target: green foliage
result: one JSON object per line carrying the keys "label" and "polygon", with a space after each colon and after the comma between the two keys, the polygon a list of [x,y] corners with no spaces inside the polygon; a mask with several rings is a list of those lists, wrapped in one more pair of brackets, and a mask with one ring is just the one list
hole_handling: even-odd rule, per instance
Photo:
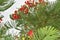
{"label": "green foliage", "polygon": [[2,27],[1,29],[0,27],[0,38],[2,38],[5,34],[7,30],[7,28],[6,27]]}
{"label": "green foliage", "polygon": [[[27,15],[22,12],[21,13],[19,9],[19,14],[21,15],[21,19],[17,21],[21,23],[18,24],[21,24],[32,25],[37,28],[39,27],[46,26],[53,26],[58,29],[60,30],[60,26],[59,28],[60,24],[60,0],[57,0],[57,2],[53,4],[50,5],[49,3],[45,4],[47,5],[39,4],[37,6],[30,8],[29,9],[29,13]],[[37,10],[37,8],[38,8],[38,9]]]}
{"label": "green foliage", "polygon": [[[46,6],[48,5],[38,4],[37,6],[30,8],[29,9],[29,13],[25,14],[22,12],[20,12],[20,9],[18,13],[21,15],[21,19],[16,21],[20,23],[18,24],[25,24],[29,26],[32,25],[35,27],[37,27],[37,28],[41,26],[45,26],[46,23],[44,23],[48,20],[46,20],[47,18],[46,14],[42,11],[45,11],[46,10]],[[37,8],[38,8],[38,9],[37,10]]]}
{"label": "green foliage", "polygon": [[8,35],[9,36],[5,36],[4,39],[7,40],[14,40],[14,38],[12,36]]}
{"label": "green foliage", "polygon": [[40,28],[35,31],[33,40],[58,40],[58,39],[60,36],[58,33],[58,30],[53,27],[49,26],[45,26],[47,27]]}
{"label": "green foliage", "polygon": [[[20,33],[25,34],[29,29],[32,29],[32,28],[37,28],[35,29],[36,31],[34,32],[34,36],[33,39],[30,40],[58,40],[59,39],[60,40],[59,38],[60,38],[60,36],[59,33],[58,33],[59,31],[57,30],[57,28],[60,30],[60,27],[59,26],[60,26],[60,0],[57,0],[57,2],[54,4],[51,5],[50,4],[46,4],[47,5],[39,4],[37,6],[34,7],[30,7],[30,8],[28,7],[27,8],[29,8],[29,13],[25,14],[23,12],[20,12],[20,9],[18,13],[19,15],[21,15],[21,18],[19,20],[13,21],[13,22],[11,21],[10,23],[9,22],[4,25],[8,28],[0,28],[0,40],[6,39],[5,40],[14,40],[14,38],[9,35],[8,36],[3,36],[4,35],[7,29],[9,29],[9,28],[13,28],[13,27],[23,32]],[[0,7],[0,11],[7,9],[9,7],[9,5],[12,5],[13,1],[11,1],[12,3],[9,3],[7,6],[4,6],[4,8],[3,7]],[[17,27],[21,27],[22,28],[22,30]],[[2,2],[2,0],[0,0],[0,3]],[[51,26],[54,26],[54,27],[51,27]],[[40,28],[40,27],[43,27],[43,28]],[[45,25],[46,27],[44,27]],[[3,6],[3,5],[0,5]],[[19,40],[20,40],[20,37]],[[26,30],[28,30],[26,31]],[[21,24],[22,24],[22,25]],[[20,26],[21,25],[21,26]],[[56,29],[55,29],[56,28]],[[36,29],[37,29],[37,30]]]}
{"label": "green foliage", "polygon": [[[59,29],[60,31],[60,26],[59,28],[60,24],[60,0],[56,0],[58,1],[54,4],[50,6],[49,5],[49,9],[48,7],[49,11],[46,11],[47,18],[46,22],[47,21],[46,25],[50,25],[55,27]],[[52,7],[51,8],[51,6],[52,6]]]}
{"label": "green foliage", "polygon": [[3,11],[7,9],[12,5],[13,5],[14,1],[15,0],[0,0],[0,11]]}
{"label": "green foliage", "polygon": [[14,38],[10,35],[5,35],[8,28],[4,27],[1,28],[0,26],[0,40],[14,40]]}
{"label": "green foliage", "polygon": [[1,40],[15,40],[14,37],[10,36],[12,35],[8,35],[6,36],[5,36],[1,38],[0,39]]}
{"label": "green foliage", "polygon": [[7,1],[8,0],[0,0],[0,5]]}

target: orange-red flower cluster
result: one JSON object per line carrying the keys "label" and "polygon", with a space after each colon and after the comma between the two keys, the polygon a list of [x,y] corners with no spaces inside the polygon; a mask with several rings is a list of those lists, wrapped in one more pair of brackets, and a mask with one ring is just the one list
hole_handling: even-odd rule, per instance
{"label": "orange-red flower cluster", "polygon": [[24,2],[30,7],[33,7],[34,5],[34,4],[29,2],[29,1]]}
{"label": "orange-red flower cluster", "polygon": [[26,1],[25,2],[26,5],[27,3],[28,7],[33,7],[38,4],[35,2],[33,1],[35,0],[28,0]]}
{"label": "orange-red flower cluster", "polygon": [[43,3],[45,1],[43,0],[39,0],[40,3]]}
{"label": "orange-red flower cluster", "polygon": [[20,9],[20,11],[24,11],[26,8],[26,6],[24,4]]}
{"label": "orange-red flower cluster", "polygon": [[20,9],[20,11],[25,12],[23,13],[27,14],[29,10],[28,9],[24,4]]}
{"label": "orange-red flower cluster", "polygon": [[33,30],[30,30],[28,33],[27,32],[28,36],[32,37],[33,35]]}
{"label": "orange-red flower cluster", "polygon": [[27,5],[23,5],[19,10],[25,13],[26,14],[28,14],[29,10],[28,8],[30,7],[34,7],[35,6],[39,3],[41,3],[45,1],[43,0],[37,0],[40,2],[36,2],[33,0],[26,0],[25,3]]}
{"label": "orange-red flower cluster", "polygon": [[29,10],[29,7],[33,7],[38,4],[36,3],[38,2],[34,2],[34,0],[29,0],[25,1],[25,3],[27,5],[23,5],[19,10],[25,13],[26,14],[28,14]]}
{"label": "orange-red flower cluster", "polygon": [[11,15],[13,20],[18,20],[20,17],[21,16],[17,14],[17,11],[15,11],[14,14]]}
{"label": "orange-red flower cluster", "polygon": [[0,24],[2,20],[2,19],[1,17],[0,20]]}

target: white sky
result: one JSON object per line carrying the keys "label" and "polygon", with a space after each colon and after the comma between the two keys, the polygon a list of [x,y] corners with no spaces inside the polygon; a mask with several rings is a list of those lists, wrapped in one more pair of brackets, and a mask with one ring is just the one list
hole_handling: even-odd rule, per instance
{"label": "white sky", "polygon": [[[1,12],[2,16],[3,14],[4,16],[2,23],[3,21],[4,23],[9,20],[11,20],[9,16],[11,14],[15,11],[13,10],[17,10],[18,7],[19,9],[21,5],[25,3],[24,2],[27,0],[15,0],[15,3],[8,9],[3,12]],[[57,0],[48,0],[49,2],[53,2]]]}
{"label": "white sky", "polygon": [[15,3],[8,9],[3,12],[0,13],[3,15],[4,15],[3,21],[1,21],[5,23],[7,20],[11,20],[10,19],[9,15],[11,14],[16,10],[18,9],[16,8],[20,8],[21,5],[24,4],[25,0],[15,0]]}

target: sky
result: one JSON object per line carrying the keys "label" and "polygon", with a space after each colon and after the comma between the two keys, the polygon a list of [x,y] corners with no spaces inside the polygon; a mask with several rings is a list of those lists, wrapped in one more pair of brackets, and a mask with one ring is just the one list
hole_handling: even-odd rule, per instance
{"label": "sky", "polygon": [[0,12],[2,16],[3,14],[4,17],[2,22],[6,23],[4,22],[11,20],[9,16],[11,14],[16,10],[22,6],[20,5],[23,5],[25,1],[26,0],[15,0],[15,2],[11,7],[6,10],[2,12]]}
{"label": "sky", "polygon": [[[10,21],[11,20],[9,16],[11,14],[16,10],[22,6],[20,5],[23,5],[26,0],[15,0],[15,3],[9,8],[3,12],[0,12],[3,16],[4,15],[3,21],[1,21],[5,23],[6,21]],[[55,1],[57,0],[48,0],[49,3],[50,1],[50,3]]]}

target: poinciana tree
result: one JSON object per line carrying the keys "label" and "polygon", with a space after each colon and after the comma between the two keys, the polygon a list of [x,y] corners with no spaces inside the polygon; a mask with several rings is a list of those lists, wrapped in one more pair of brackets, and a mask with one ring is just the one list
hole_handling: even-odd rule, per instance
{"label": "poinciana tree", "polygon": [[[0,29],[3,29],[4,28],[6,30],[10,28],[16,28],[14,30],[16,29],[22,32],[19,32],[20,35],[19,36],[17,35],[18,33],[16,32],[17,34],[16,35],[15,34],[12,34],[14,37],[12,37],[12,39],[10,38],[11,40],[48,40],[51,39],[51,40],[59,40],[60,37],[60,35],[59,35],[59,29],[60,29],[59,25],[60,26],[60,21],[59,20],[60,20],[60,13],[59,13],[60,12],[60,6],[59,6],[60,4],[59,3],[60,3],[60,0],[57,0],[56,3],[51,4],[48,1],[45,1],[45,0],[26,0],[24,5],[21,6],[21,8],[18,9],[18,10],[14,11],[14,13],[10,15],[11,19],[14,21],[11,21],[11,23],[9,22],[5,24],[4,26],[7,26]],[[9,32],[7,31],[9,35],[9,36],[3,35],[1,31],[1,35],[2,35],[1,38],[4,38],[5,40],[9,40],[9,38],[11,34],[9,32],[11,32],[9,31]],[[51,26],[53,26],[52,28]],[[0,30],[3,31],[3,30]],[[44,27],[42,28],[42,27]],[[54,28],[54,27],[56,27]],[[6,28],[8,28],[6,29]],[[55,29],[55,28],[57,28]],[[47,26],[47,27],[46,27]],[[21,29],[20,28],[21,28]],[[58,30],[58,31],[57,31]],[[4,33],[4,32],[3,32]],[[14,32],[15,33],[15,32]]]}

